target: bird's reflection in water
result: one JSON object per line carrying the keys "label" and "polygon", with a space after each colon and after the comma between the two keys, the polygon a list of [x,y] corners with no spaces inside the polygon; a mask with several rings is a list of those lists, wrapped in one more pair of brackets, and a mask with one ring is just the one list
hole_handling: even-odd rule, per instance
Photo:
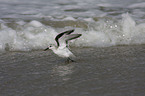
{"label": "bird's reflection in water", "polygon": [[53,75],[58,76],[64,81],[66,81],[70,79],[71,77],[72,72],[73,74],[73,70],[74,66],[69,64],[67,65],[59,65],[58,67],[58,65],[53,68]]}

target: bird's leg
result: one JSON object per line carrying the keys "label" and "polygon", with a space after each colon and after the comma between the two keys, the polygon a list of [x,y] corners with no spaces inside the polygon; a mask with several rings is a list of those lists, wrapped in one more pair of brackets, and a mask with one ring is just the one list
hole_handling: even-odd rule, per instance
{"label": "bird's leg", "polygon": [[75,61],[68,57],[66,61],[67,64],[71,62],[75,62]]}
{"label": "bird's leg", "polygon": [[76,62],[75,61],[68,57],[68,60],[72,62]]}
{"label": "bird's leg", "polygon": [[68,64],[69,62],[69,60],[68,57],[65,63]]}

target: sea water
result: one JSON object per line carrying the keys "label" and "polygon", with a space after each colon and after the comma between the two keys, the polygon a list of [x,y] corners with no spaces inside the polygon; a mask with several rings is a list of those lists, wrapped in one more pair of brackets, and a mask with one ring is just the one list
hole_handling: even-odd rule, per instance
{"label": "sea water", "polygon": [[92,1],[84,0],[73,0],[69,1],[65,0],[52,0],[54,1],[48,0],[35,0],[29,1],[15,0],[11,1],[7,0],[0,0],[0,13],[1,11],[0,18],[0,51],[2,52],[7,50],[12,51],[28,51],[32,50],[43,49],[50,44],[56,43],[54,39],[57,34],[64,31],[71,29],[75,29],[75,33],[81,33],[82,37],[72,42],[71,46],[82,47],[104,47],[120,45],[145,44],[145,16],[144,18],[145,13],[144,8],[145,10],[145,4],[144,0],[137,1],[135,0],[121,0],[123,1],[115,0],[90,0]]}
{"label": "sea water", "polygon": [[[0,0],[0,96],[145,96],[145,58],[145,9],[145,0]],[[55,40],[55,36],[60,33],[74,28],[76,33],[82,34],[82,36],[70,42],[71,51],[77,56],[76,61],[66,65],[64,58],[60,58],[51,51],[42,51],[50,44],[56,44]]]}

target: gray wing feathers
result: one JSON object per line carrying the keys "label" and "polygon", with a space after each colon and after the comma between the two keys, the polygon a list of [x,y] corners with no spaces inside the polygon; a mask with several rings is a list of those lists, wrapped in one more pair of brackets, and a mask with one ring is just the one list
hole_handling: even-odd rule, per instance
{"label": "gray wing feathers", "polygon": [[68,41],[71,40],[75,39],[81,36],[83,34],[72,34],[68,35],[65,39],[66,45],[66,47],[70,48],[69,47]]}
{"label": "gray wing feathers", "polygon": [[68,35],[74,32],[74,29],[70,30],[69,30],[61,33],[57,35],[55,39],[57,43],[58,47],[60,44],[59,45],[59,40],[62,36],[63,38],[63,35]]}
{"label": "gray wing feathers", "polygon": [[69,40],[75,39],[81,36],[83,34],[71,34],[67,36],[65,40],[66,40],[67,43]]}
{"label": "gray wing feathers", "polygon": [[57,43],[57,46],[66,47],[67,46],[68,48],[68,41],[71,40],[75,39],[81,36],[83,34],[70,34],[74,32],[74,28],[73,30],[69,30],[61,33],[57,35],[55,39]]}

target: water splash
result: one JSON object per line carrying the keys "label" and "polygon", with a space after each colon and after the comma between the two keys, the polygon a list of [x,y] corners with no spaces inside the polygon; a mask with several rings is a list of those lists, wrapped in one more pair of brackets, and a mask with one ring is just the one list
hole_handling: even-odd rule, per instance
{"label": "water splash", "polygon": [[[87,29],[84,27],[80,28],[76,27],[75,29],[75,33],[80,33],[83,35],[79,38],[71,42],[71,46],[82,47],[103,47],[119,45],[124,45],[141,44],[145,44],[145,25],[144,23],[138,24],[136,24],[135,20],[127,13],[122,15],[122,19],[120,20],[109,19],[105,20],[106,19],[100,19],[97,21],[89,22],[91,21],[84,21],[88,23],[88,27]],[[58,33],[68,29],[74,28],[74,26],[66,26],[64,29],[60,28],[56,28],[45,25],[38,21],[34,20],[33,20],[29,22],[22,21],[16,22],[13,23],[13,27],[10,26],[6,23],[1,23],[0,26],[0,51],[6,51],[4,50],[15,51],[27,51],[34,50],[43,49],[50,44],[54,44],[56,43],[54,39],[55,37]]]}

